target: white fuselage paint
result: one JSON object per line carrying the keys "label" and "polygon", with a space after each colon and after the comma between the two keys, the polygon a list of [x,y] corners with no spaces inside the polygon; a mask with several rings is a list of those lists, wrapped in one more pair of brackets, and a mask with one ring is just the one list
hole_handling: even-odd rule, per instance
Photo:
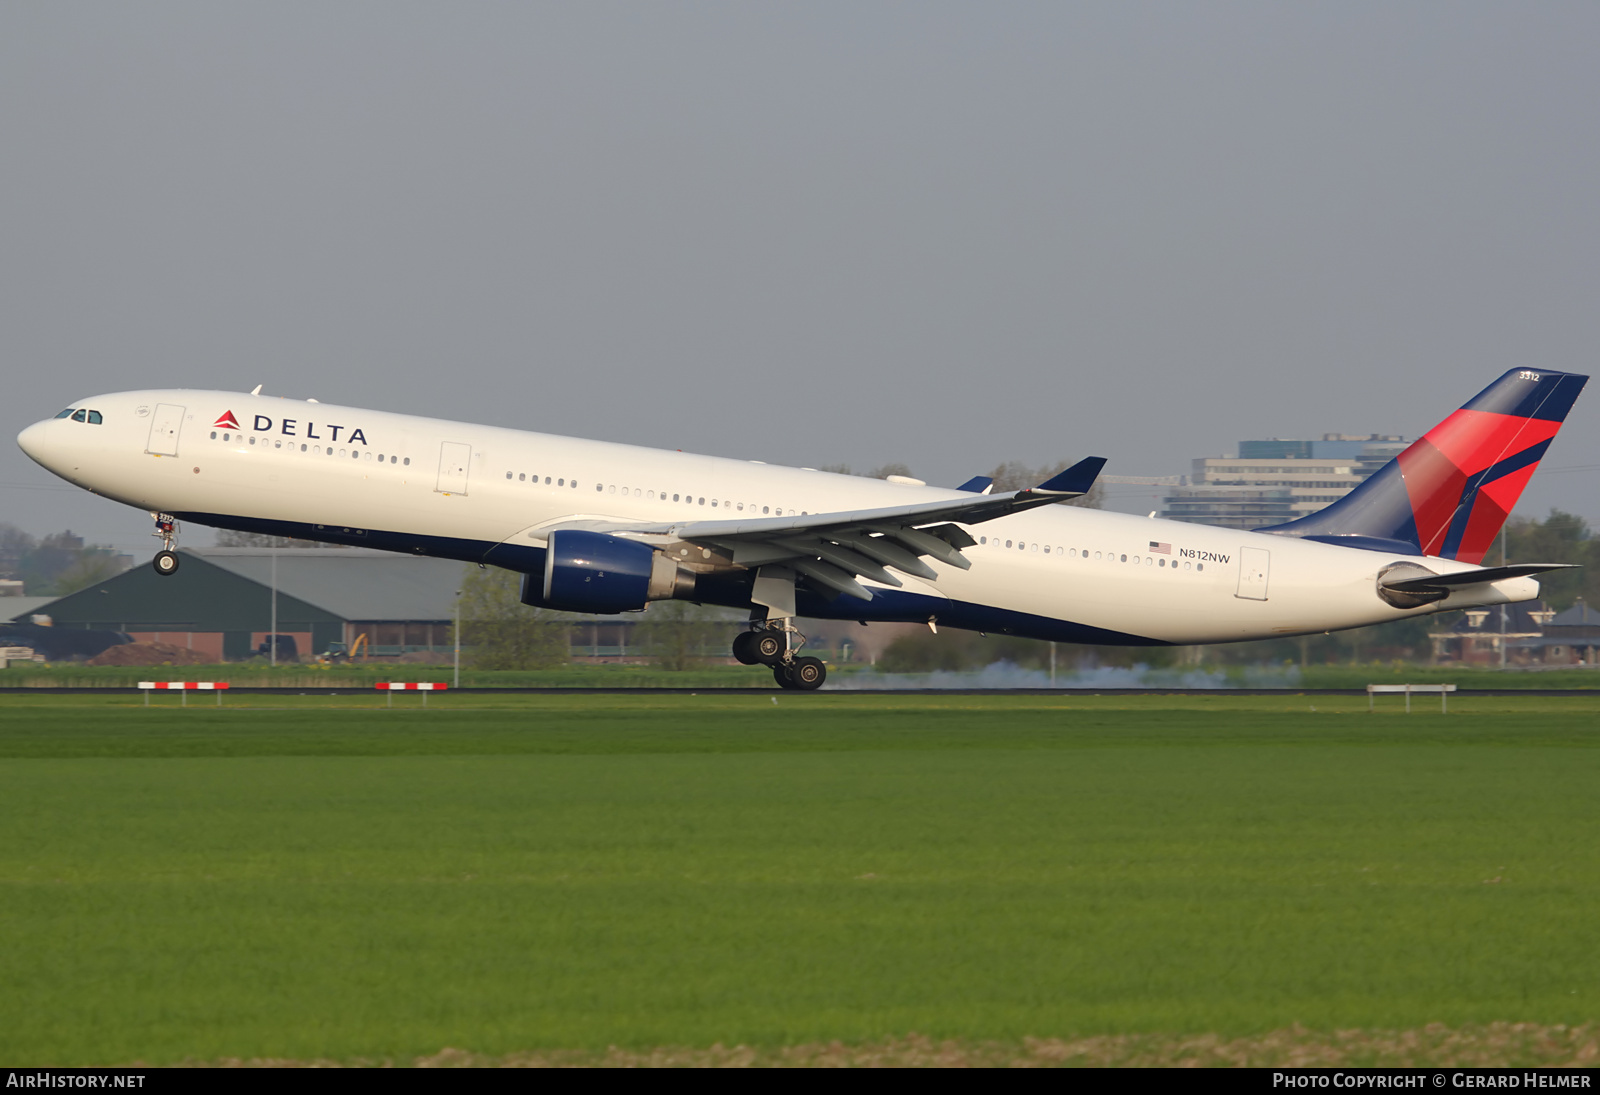
{"label": "white fuselage paint", "polygon": [[[543,525],[589,519],[658,523],[867,509],[966,496],[959,491],[273,397],[193,390],[154,390],[90,397],[72,405],[102,412],[102,426],[56,418],[36,423],[18,441],[39,464],[87,490],[141,509],[171,513],[202,513],[473,541],[544,546]],[[1211,643],[1306,634],[1390,621],[1420,613],[1535,598],[1538,582],[1523,578],[1459,588],[1447,601],[1409,611],[1395,609],[1376,596],[1377,573],[1394,562],[1413,561],[1441,574],[1472,568],[1456,561],[1354,549],[1284,537],[1063,506],[1050,506],[967,527],[982,543],[965,551],[973,566],[967,572],[929,559],[938,581],[903,577],[907,591],[1173,643]],[[175,442],[151,430],[165,412],[179,416]],[[1240,576],[1265,562],[1265,590]],[[242,429],[212,425],[230,410]],[[1171,554],[1150,551],[1151,542],[1170,544]]]}

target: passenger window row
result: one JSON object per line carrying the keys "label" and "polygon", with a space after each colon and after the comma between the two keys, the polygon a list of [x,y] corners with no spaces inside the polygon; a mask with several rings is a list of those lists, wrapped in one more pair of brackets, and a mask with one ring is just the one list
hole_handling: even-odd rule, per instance
{"label": "passenger window row", "polygon": [[[596,493],[649,500],[670,501],[677,503],[704,506],[708,506],[708,497],[680,492],[670,494],[665,491],[646,490],[613,484],[596,483]],[[754,503],[736,503],[730,500],[709,498],[709,508],[718,508],[755,515],[759,510],[759,514],[783,516],[785,512],[782,507],[758,506]],[[541,481],[539,474],[507,471],[504,476],[508,481],[523,482],[539,485]],[[569,485],[564,478],[557,478],[553,484],[558,487]],[[542,478],[543,485],[552,485],[552,477],[547,475]],[[577,487],[577,480],[572,480],[570,486]],[[788,515],[793,516],[797,511],[789,510]]]}
{"label": "passenger window row", "polygon": [[[578,482],[575,478],[570,483],[563,477],[552,480],[552,476],[544,476],[543,485],[554,485],[558,487],[569,487],[576,490]],[[540,484],[540,477],[537,473],[530,476],[520,472],[516,477],[518,481],[526,481],[536,485]],[[505,476],[509,480],[513,478],[513,473],[508,471]]]}
{"label": "passenger window row", "polygon": [[[260,437],[258,445],[262,449],[284,450],[332,457],[373,460],[382,463],[410,466],[410,458],[380,453],[375,456],[370,450],[340,448],[336,451],[331,445],[325,449],[319,445],[296,444],[292,439],[287,445],[281,438]],[[211,439],[225,442],[244,441],[251,446],[258,446],[257,436],[214,431],[209,432]]]}
{"label": "passenger window row", "polygon": [[[212,430],[209,438],[227,443],[242,441],[251,446],[296,451],[296,443],[292,440],[286,445],[283,439]],[[596,492],[650,500],[669,501],[669,492],[596,483]],[[373,460],[375,455],[369,450],[338,449],[298,443],[298,452],[332,457]],[[755,515],[758,511],[757,504],[710,498],[708,508],[717,508]],[[670,501],[683,504],[707,506],[707,497],[679,492],[670,495]],[[537,485],[541,484],[540,474],[506,471],[505,479]],[[542,477],[542,485],[576,489],[579,481],[546,475]],[[379,453],[375,458],[380,463],[410,465],[410,458]],[[782,507],[759,506],[760,515],[782,516],[787,513]],[[100,422],[99,412],[88,412],[90,422]],[[63,417],[73,414],[70,408],[56,417]],[[796,516],[796,511],[788,510],[787,516]]]}
{"label": "passenger window row", "polygon": [[[1088,561],[1091,557],[1090,549],[1063,548],[1058,545],[1054,547],[1033,542],[1006,540],[1002,542],[998,537],[991,544],[987,536],[979,536],[979,544],[1015,550],[1037,552],[1049,555],[1053,552],[1057,558],[1081,558]],[[1133,555],[1131,559],[1132,565],[1158,566],[1176,571],[1179,567],[1179,560],[1162,557]],[[1092,555],[1092,560],[1127,563],[1131,560],[1127,554],[1095,551]],[[1204,571],[1204,564],[1184,561],[1183,570]]]}

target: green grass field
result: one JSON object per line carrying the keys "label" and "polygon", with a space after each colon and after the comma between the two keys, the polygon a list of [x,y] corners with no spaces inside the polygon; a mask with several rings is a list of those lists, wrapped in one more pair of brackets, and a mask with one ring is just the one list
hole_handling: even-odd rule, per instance
{"label": "green grass field", "polygon": [[798,696],[478,696],[418,698],[229,696],[223,708],[125,696],[0,696],[0,1064],[29,1065],[252,1058],[410,1060],[451,1046],[491,1057],[545,1050],[871,1043],[910,1035],[1017,1044],[1026,1038],[1210,1033],[1236,1039],[1289,1028],[1389,1030],[1508,1022],[1576,1026],[1600,1019],[1600,733],[1600,699],[1458,698],[1449,715],[1346,697]]}
{"label": "green grass field", "polygon": [[[270,667],[259,660],[207,666],[115,667],[62,663],[0,669],[0,688],[132,688],[141,680],[220,680],[238,687],[323,688],[341,687],[371,688],[375,682],[397,680],[452,682],[455,678],[451,666],[423,665],[346,664],[327,666],[292,664]],[[1271,687],[1319,689],[1363,689],[1367,683],[1452,683],[1465,690],[1499,690],[1594,689],[1600,696],[1600,671],[1585,666],[1536,671],[1385,663],[1357,665],[1267,666],[1204,667],[1224,675],[1232,687]],[[711,665],[675,672],[648,665],[571,664],[560,668],[537,670],[461,670],[460,679],[463,687],[562,688],[774,688],[770,670],[760,666]],[[891,687],[910,679],[921,683],[926,675],[876,674],[869,665],[830,665],[831,680],[875,688]],[[1186,671],[1180,668],[1155,671],[1147,685],[1168,685]],[[1063,684],[1072,672],[1063,665]]]}

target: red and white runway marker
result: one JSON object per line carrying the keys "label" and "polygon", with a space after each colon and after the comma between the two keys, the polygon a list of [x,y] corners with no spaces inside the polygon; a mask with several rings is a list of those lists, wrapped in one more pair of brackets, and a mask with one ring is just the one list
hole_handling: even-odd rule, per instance
{"label": "red and white runway marker", "polygon": [[419,691],[423,693],[423,707],[427,705],[427,693],[431,691],[442,691],[447,690],[449,686],[444,683],[422,682],[379,682],[374,685],[377,690],[388,692],[388,706],[392,707],[393,701],[393,692],[398,691]]}
{"label": "red and white runway marker", "polygon": [[145,706],[149,706],[150,691],[155,690],[176,690],[182,693],[182,706],[187,706],[187,695],[189,691],[217,691],[217,705],[221,706],[221,692],[229,688],[229,683],[208,681],[200,682],[151,682],[139,682],[138,686],[144,693]]}

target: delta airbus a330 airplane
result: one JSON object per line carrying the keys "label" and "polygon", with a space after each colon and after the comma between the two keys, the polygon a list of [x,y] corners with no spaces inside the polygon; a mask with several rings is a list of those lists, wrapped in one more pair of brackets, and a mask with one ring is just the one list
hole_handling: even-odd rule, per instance
{"label": "delta airbus a330 airplane", "polygon": [[1345,497],[1312,516],[1252,533],[1053,504],[1089,492],[1105,461],[1091,457],[1032,489],[995,495],[987,478],[944,490],[909,478],[870,479],[264,396],[197,390],[138,391],[87,398],[21,432],[18,444],[36,462],[79,487],[152,513],[165,545],[153,564],[164,575],[179,568],[173,545],[178,521],[476,562],[520,572],[525,604],[584,613],[619,613],[673,597],[751,610],[750,627],[733,642],[740,661],[770,665],[781,687],[811,689],[826,678],[822,661],[801,655],[796,616],[914,622],[1068,642],[1137,645],[1219,643],[1346,629],[1444,610],[1528,600],[1538,596],[1537,573],[1561,568],[1556,564],[1479,565],[1586,381],[1581,375],[1520,369],[1509,371]]}

